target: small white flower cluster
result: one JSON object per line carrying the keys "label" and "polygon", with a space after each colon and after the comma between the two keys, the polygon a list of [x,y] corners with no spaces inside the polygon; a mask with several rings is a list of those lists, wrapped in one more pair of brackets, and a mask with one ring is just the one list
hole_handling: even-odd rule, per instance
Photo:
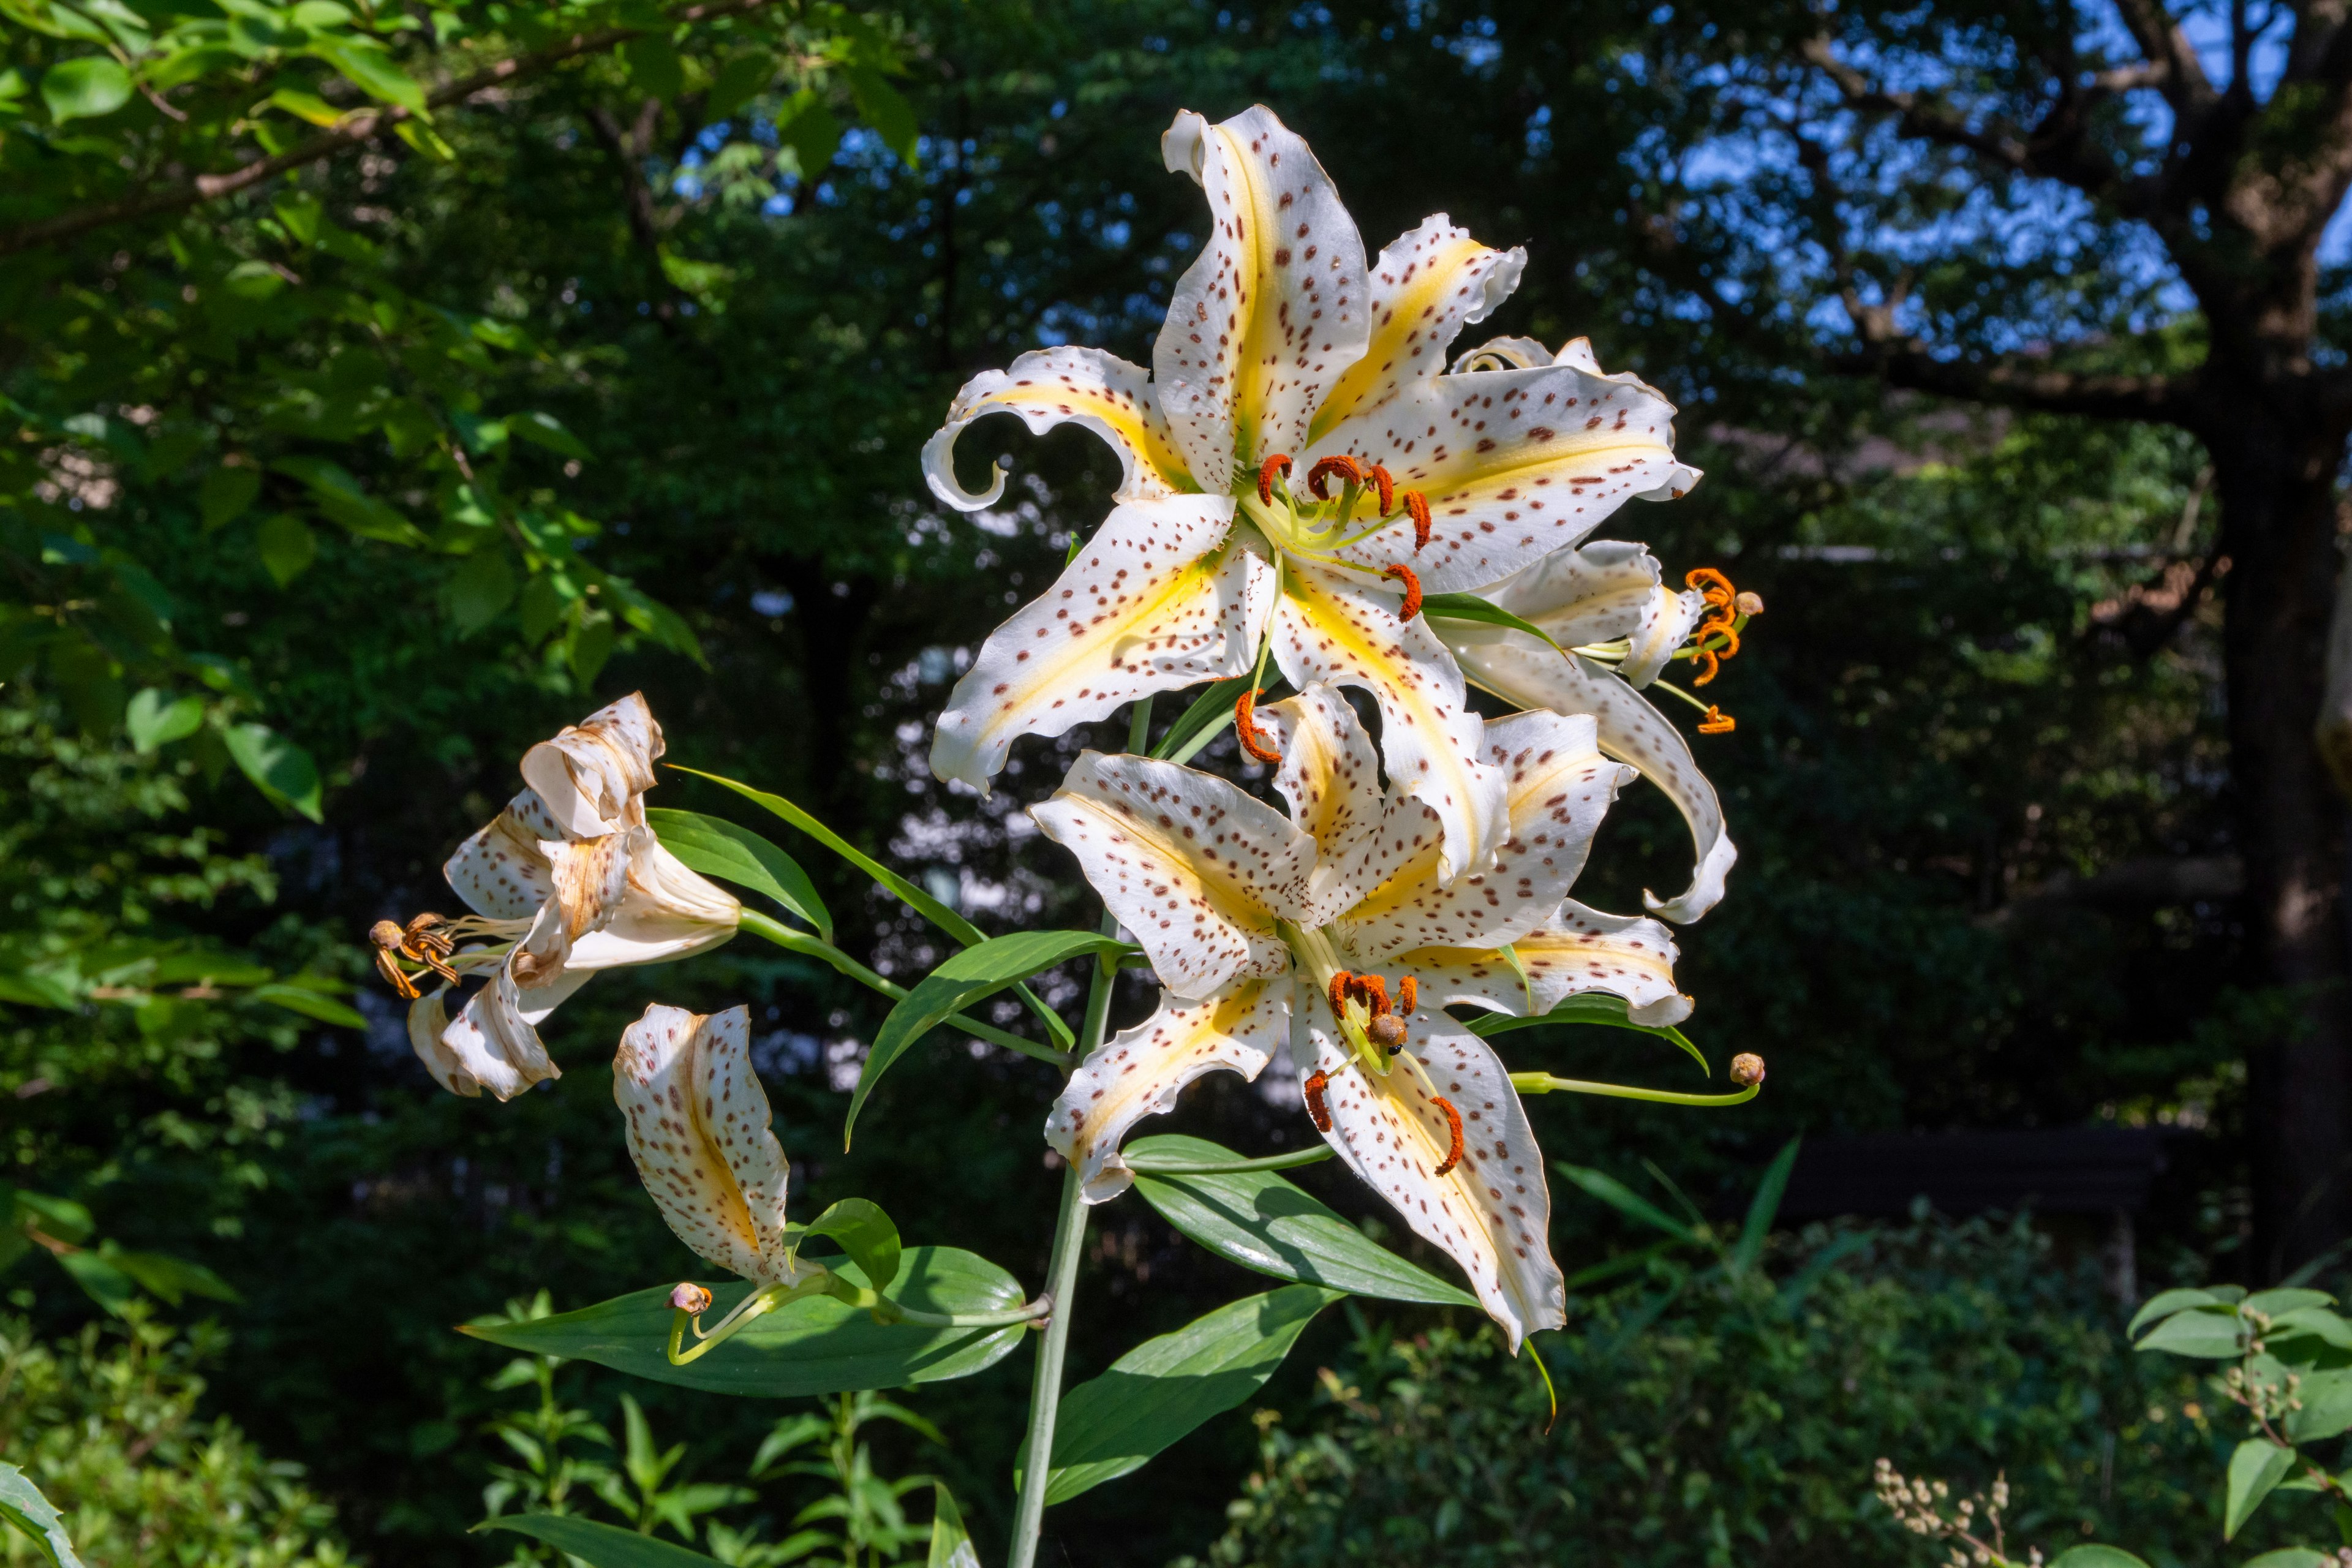
{"label": "small white flower cluster", "polygon": [[[2004,1476],[1998,1476],[1988,1491],[1951,1501],[1950,1489],[1946,1480],[1906,1478],[1884,1457],[1874,1466],[1874,1485],[1877,1497],[1905,1528],[1922,1537],[1951,1541],[1949,1568],[2041,1568],[2043,1559],[2039,1548],[2032,1548],[2021,1563],[2006,1555],[2001,1518],[2011,1500]],[[1952,1510],[1948,1517],[1944,1510],[1948,1502]]]}

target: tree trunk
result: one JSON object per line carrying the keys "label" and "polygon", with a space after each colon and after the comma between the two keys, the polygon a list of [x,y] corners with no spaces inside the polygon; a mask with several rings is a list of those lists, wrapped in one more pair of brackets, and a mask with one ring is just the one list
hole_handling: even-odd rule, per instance
{"label": "tree trunk", "polygon": [[2246,871],[2245,909],[2252,977],[2284,994],[2291,1020],[2269,1038],[2247,1039],[2249,1152],[2254,1194],[2254,1274],[2274,1279],[2352,1233],[2352,1015],[2345,992],[2352,963],[2342,908],[2344,810],[2315,742],[2339,555],[2336,546],[2334,479],[2344,452],[2342,432],[2315,430],[2292,391],[2232,397],[2201,432],[2213,458],[2228,572],[2225,663],[2234,814]]}

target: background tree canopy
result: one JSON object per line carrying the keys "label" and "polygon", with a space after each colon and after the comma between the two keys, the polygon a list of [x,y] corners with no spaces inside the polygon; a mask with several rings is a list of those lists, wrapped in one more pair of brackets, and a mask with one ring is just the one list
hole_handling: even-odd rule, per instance
{"label": "background tree canopy", "polygon": [[[1767,1096],[1736,1114],[1538,1101],[1546,1148],[1631,1175],[1642,1148],[1697,1193],[1735,1189],[1793,1131],[2166,1122],[2192,1130],[2142,1244],[2145,1279],[2268,1278],[2352,1235],[2340,809],[2313,738],[2323,683],[2351,387],[2333,220],[2352,172],[2352,31],[2326,7],[1990,6],[1121,3],[344,5],[336,0],[0,0],[0,1179],[19,1186],[16,1252],[55,1251],[120,1300],[152,1255],[199,1261],[241,1298],[209,1396],[271,1451],[300,1453],[363,1552],[446,1552],[478,1514],[486,1354],[446,1329],[542,1283],[566,1306],[675,1272],[683,1258],[628,1173],[604,1077],[614,1038],[664,980],[631,973],[572,1004],[550,1034],[565,1079],[503,1110],[434,1090],[359,945],[370,921],[448,905],[440,860],[511,792],[520,748],[619,693],[645,689],[678,761],[782,789],[998,931],[1054,919],[1076,879],[1021,817],[1086,739],[1026,743],[985,801],[929,778],[927,723],[973,647],[1099,515],[1115,470],[1085,437],[977,426],[966,460],[1019,452],[1008,504],[972,519],[937,507],[914,458],[963,378],[1043,342],[1087,342],[1140,360],[1202,223],[1194,187],[1162,172],[1156,137],[1176,110],[1270,104],[1317,147],[1375,244],[1437,209],[1531,259],[1493,331],[1573,338],[1667,391],[1706,483],[1675,506],[1629,508],[1601,531],[1728,574],[1769,606],[1717,687],[1738,731],[1701,742],[1742,851],[1727,903],[1683,941],[1696,1038],[1771,1062]],[[669,1003],[749,1003],[799,1183],[862,1192],[1034,1278],[1053,1185],[1036,1134],[1044,1068],[992,1048],[936,1042],[879,1092],[848,1155],[830,1137],[876,1010],[827,970],[733,948]],[[1120,1340],[1184,1321],[1232,1283],[1131,1203],[1106,1211],[1085,1288],[1121,1305]],[[1021,1397],[1010,1380],[945,1385],[924,1402],[955,1446],[927,1458],[992,1519]],[[1253,1442],[1240,1432],[1217,1463],[1156,1473],[1166,1509],[1097,1560],[1155,1562],[1209,1541]],[[1580,895],[1617,909],[1688,872],[1680,822],[1637,789],[1609,822],[1642,874]],[[923,929],[828,884],[846,945],[890,973],[935,959]],[[1203,1086],[1187,1116],[1255,1148],[1297,1133],[1247,1088]],[[29,1255],[5,1281],[37,1325],[61,1331],[90,1308]],[[1591,1076],[1672,1071],[1620,1039],[1568,1037]],[[1613,1213],[1561,1205],[1563,1261],[1622,1240]],[[1108,1487],[1066,1510],[1070,1532],[1132,1510]],[[673,776],[656,803],[721,809],[716,790]]]}

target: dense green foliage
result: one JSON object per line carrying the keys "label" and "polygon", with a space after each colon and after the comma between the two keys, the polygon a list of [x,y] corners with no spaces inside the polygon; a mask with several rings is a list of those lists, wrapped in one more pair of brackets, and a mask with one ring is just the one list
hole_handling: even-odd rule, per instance
{"label": "dense green foliage", "polygon": [[[1141,351],[1201,224],[1192,186],[1162,173],[1154,140],[1173,110],[1272,102],[1323,154],[1374,244],[1436,208],[1531,255],[1526,285],[1492,330],[1593,340],[1684,404],[1683,448],[1711,475],[1685,502],[1628,511],[1605,532],[1650,541],[1673,568],[1720,563],[1769,607],[1717,688],[1741,724],[1705,752],[1743,852],[1727,904],[1683,939],[1696,1037],[1772,1062],[1767,1097],[1729,1116],[1548,1100],[1534,1113],[1549,1152],[1615,1169],[1644,1147],[1696,1189],[1726,1187],[1790,1131],[2168,1119],[2198,1128],[2143,1234],[2153,1276],[2242,1275],[2242,1052],[2277,1026],[2225,898],[2084,896],[2101,870],[2228,846],[2213,608],[2179,571],[2210,552],[2214,515],[2186,438],[2051,417],[1974,418],[1787,364],[1682,310],[1654,271],[1658,143],[1704,141],[1712,108],[1643,62],[1683,44],[1635,9],[1344,5],[1328,10],[1104,4],[742,7],[652,46],[649,6],[575,6],[572,21],[629,34],[223,198],[0,257],[0,1181],[80,1200],[122,1244],[203,1259],[243,1293],[208,1400],[336,1500],[355,1551],[382,1561],[505,1552],[459,1539],[510,1456],[475,1440],[513,1396],[482,1389],[501,1359],[448,1327],[544,1286],[567,1309],[674,1276],[686,1264],[628,1169],[604,1063],[643,1004],[751,1005],[799,1204],[856,1192],[1036,1281],[1053,1181],[1036,1141],[1046,1069],[934,1042],[893,1072],[839,1155],[846,1062],[881,1012],[827,970],[738,945],[691,974],[602,978],[550,1030],[564,1079],[505,1108],[434,1090],[357,947],[368,921],[449,905],[439,861],[512,791],[520,748],[615,694],[646,689],[680,760],[783,790],[997,931],[1066,921],[1075,880],[1017,817],[1087,737],[1025,745],[987,802],[937,785],[919,759],[957,662],[1099,514],[1111,467],[1081,436],[976,426],[966,460],[1010,450],[1039,482],[989,530],[932,508],[913,458],[963,375],[1051,340]],[[1580,1511],[1522,1498],[1529,1530],[1585,1530],[1618,1445],[1580,1400],[1608,1398],[1653,1477],[1609,1530],[1654,1517],[1689,1554],[1754,1520],[1843,1529],[1908,1400],[1939,1435],[1895,1457],[1973,1477],[2005,1463],[2034,1508],[2101,1507],[2080,1468],[2130,1385],[2095,1308],[2013,1245],[1916,1237],[1902,1268],[1825,1279],[1790,1316],[1748,1287],[1685,1293],[1650,1335],[1610,1351],[1632,1295],[1580,1319],[1552,1458]],[[0,79],[0,232],[268,151],[401,96],[377,55],[435,84],[560,39],[532,7],[289,8],[186,84],[61,116],[43,73],[93,47],[10,0]],[[1533,1392],[1444,1328],[1335,1363],[1377,1418],[1330,1406],[1328,1445],[1273,1433],[1263,1493],[1349,1531],[1432,1500],[1438,1454],[1517,1455]],[[1100,1214],[1076,1360],[1085,1374],[1238,1290],[1132,1198]],[[1250,1436],[1228,1420],[1141,1480],[1108,1485],[1066,1510],[1071,1537],[1153,1505],[1099,1560],[1159,1562],[1213,1536]],[[946,1475],[985,1535],[1000,1533],[1024,1372],[1013,1365],[915,1398],[954,1447],[889,1460]],[[689,1436],[696,1475],[740,1475],[775,1412],[683,1402],[639,1389],[651,1431]],[[810,858],[854,952],[900,975],[943,956],[919,922]],[[1637,790],[1606,829],[1638,871],[1579,891],[1611,909],[1687,874],[1681,825]],[[0,1279],[44,1343],[72,1346],[92,1305],[35,1258]],[[1664,1080],[1675,1066],[1599,1030],[1525,1046],[1526,1064]],[[1253,1150],[1298,1134],[1244,1088],[1204,1085],[1185,1125]],[[1966,1315],[1990,1407],[1941,1403],[1922,1348]],[[1841,1325],[1886,1373],[1849,1434],[1834,1387]],[[1590,1260],[1627,1237],[1607,1210],[1562,1202],[1555,1244]],[[1318,1327],[1267,1397],[1298,1406],[1338,1347]],[[2147,1505],[2191,1562],[2206,1503],[2155,1489]],[[1745,1420],[1778,1442],[1744,1469],[1695,1451]],[[2188,1445],[2176,1420],[2119,1447],[2116,1474],[2157,1489],[2147,1443]],[[1756,279],[1778,322],[1809,320],[1811,279]],[[717,789],[670,778],[655,804],[728,811]],[[1972,1288],[1937,1248],[1963,1246],[2008,1284]],[[2051,306],[2066,286],[2036,275],[2006,321]],[[1760,1371],[1790,1424],[1738,1405]],[[158,37],[198,12],[131,4]],[[2155,335],[2115,351],[2159,359],[2191,348]],[[1669,1415],[1703,1386],[1712,1430]],[[2046,1384],[1995,1374],[2046,1355]]]}

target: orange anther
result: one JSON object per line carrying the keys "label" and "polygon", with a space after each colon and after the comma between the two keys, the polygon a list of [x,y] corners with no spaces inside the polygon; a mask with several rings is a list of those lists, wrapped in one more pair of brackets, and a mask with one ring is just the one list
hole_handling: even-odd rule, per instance
{"label": "orange anther", "polygon": [[1446,1116],[1450,1133],[1450,1150],[1445,1159],[1436,1169],[1434,1175],[1441,1178],[1446,1175],[1460,1163],[1465,1151],[1464,1127],[1461,1116],[1451,1102],[1443,1096],[1433,1097],[1433,1101]]}
{"label": "orange anther", "polygon": [[1349,993],[1349,984],[1353,977],[1347,971],[1336,972],[1328,986],[1328,999],[1336,1020],[1345,1021],[1345,1004]]}
{"label": "orange anther", "polygon": [[1423,592],[1416,574],[1410,568],[1401,563],[1394,563],[1382,568],[1382,575],[1399,578],[1404,584],[1404,595],[1398,610],[1399,619],[1409,621],[1420,613],[1423,602]]}
{"label": "orange anther", "polygon": [[1272,483],[1277,470],[1286,476],[1292,468],[1291,459],[1286,455],[1277,454],[1268,458],[1260,465],[1256,488],[1262,502],[1270,506],[1272,500]]}
{"label": "orange anther", "polygon": [[1376,1017],[1389,1014],[1391,1010],[1384,980],[1375,974],[1359,974],[1351,977],[1350,991],[1364,1002],[1370,1016]]}
{"label": "orange anther", "polygon": [[1235,702],[1235,724],[1237,736],[1244,751],[1253,758],[1271,765],[1279,765],[1283,759],[1280,752],[1273,748],[1255,724],[1254,705],[1261,691],[1251,689],[1242,694]]}
{"label": "orange anther", "polygon": [[1712,605],[1726,606],[1733,605],[1737,597],[1737,592],[1729,579],[1722,572],[1710,568],[1697,568],[1687,573],[1685,578],[1686,586],[1700,589],[1706,603]]}
{"label": "orange anther", "polygon": [[1318,460],[1309,468],[1306,483],[1309,494],[1318,500],[1329,500],[1327,488],[1329,479],[1336,475],[1350,485],[1360,485],[1366,476],[1355,459],[1346,455],[1333,455]]}
{"label": "orange anther", "polygon": [[1328,1083],[1328,1076],[1318,1068],[1306,1078],[1302,1085],[1307,1107],[1311,1120],[1318,1131],[1328,1133],[1331,1128],[1331,1119],[1324,1102],[1323,1096]]}
{"label": "orange anther", "polygon": [[1380,504],[1380,516],[1385,520],[1395,509],[1395,493],[1393,478],[1383,466],[1376,464],[1370,468],[1368,476],[1376,488]]}
{"label": "orange anther", "polygon": [[1429,504],[1424,495],[1417,489],[1409,489],[1402,492],[1402,500],[1413,523],[1416,553],[1425,547],[1432,535],[1433,524]]}
{"label": "orange anther", "polygon": [[1409,1016],[1417,1011],[1417,985],[1414,977],[1407,975],[1400,978],[1397,1010],[1400,1014]]}
{"label": "orange anther", "polygon": [[1736,728],[1736,722],[1733,718],[1723,713],[1717,706],[1709,705],[1702,721],[1696,727],[1700,734],[1717,734],[1732,732]]}

